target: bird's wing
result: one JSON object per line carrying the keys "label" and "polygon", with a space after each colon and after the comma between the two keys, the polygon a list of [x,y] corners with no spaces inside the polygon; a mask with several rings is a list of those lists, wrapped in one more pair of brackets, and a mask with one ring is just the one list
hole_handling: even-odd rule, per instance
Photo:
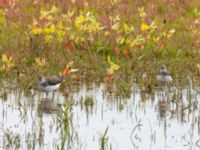
{"label": "bird's wing", "polygon": [[63,80],[64,79],[56,76],[51,76],[53,77],[47,77],[46,80],[49,85],[55,85],[61,83]]}
{"label": "bird's wing", "polygon": [[163,76],[169,75],[168,72],[163,71],[158,74],[163,75],[165,75]]}
{"label": "bird's wing", "polygon": [[40,84],[40,85],[45,87],[49,85],[47,81],[43,82],[38,84]]}

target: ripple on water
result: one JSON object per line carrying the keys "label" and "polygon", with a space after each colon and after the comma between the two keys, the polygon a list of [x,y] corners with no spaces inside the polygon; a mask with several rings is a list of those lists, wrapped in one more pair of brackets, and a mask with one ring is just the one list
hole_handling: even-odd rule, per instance
{"label": "ripple on water", "polygon": [[[18,146],[22,149],[38,148],[49,149],[55,149],[63,145],[68,149],[100,149],[100,142],[107,127],[108,131],[105,136],[107,139],[105,146],[110,147],[112,144],[112,149],[117,150],[125,149],[129,150],[134,149],[195,149],[199,148],[200,143],[198,143],[199,138],[199,106],[198,101],[200,97],[196,89],[186,88],[180,91],[173,87],[173,90],[167,91],[163,91],[157,90],[151,95],[144,93],[136,86],[134,86],[130,98],[125,99],[118,97],[114,97],[109,91],[107,92],[104,83],[96,87],[94,83],[90,89],[84,84],[78,92],[72,93],[66,99],[62,94],[57,92],[53,101],[45,98],[45,96],[35,91],[32,96],[28,97],[22,92],[13,91],[7,95],[7,100],[0,100],[0,147],[5,148],[10,146],[17,147],[17,142],[16,138],[18,137],[20,141]],[[87,106],[82,102],[87,96],[91,97],[93,105]],[[64,105],[69,102],[71,105]]]}

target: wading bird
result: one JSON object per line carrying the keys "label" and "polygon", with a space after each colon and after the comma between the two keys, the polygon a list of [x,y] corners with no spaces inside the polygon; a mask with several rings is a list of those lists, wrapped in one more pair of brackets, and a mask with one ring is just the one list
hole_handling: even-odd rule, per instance
{"label": "wading bird", "polygon": [[165,65],[162,65],[160,71],[157,75],[157,81],[158,81],[164,84],[170,83],[172,80],[172,78],[170,74],[169,74]]}
{"label": "wading bird", "polygon": [[68,66],[66,67],[65,67],[63,71],[60,75],[61,76],[52,76],[48,77],[40,76],[38,82],[39,80],[38,85],[38,87],[41,92],[45,92],[46,94],[47,96],[49,92],[53,92],[53,98],[54,96],[54,91],[58,89],[59,89],[60,86],[66,75],[73,72],[77,72],[79,70],[77,69],[70,69],[72,68]]}

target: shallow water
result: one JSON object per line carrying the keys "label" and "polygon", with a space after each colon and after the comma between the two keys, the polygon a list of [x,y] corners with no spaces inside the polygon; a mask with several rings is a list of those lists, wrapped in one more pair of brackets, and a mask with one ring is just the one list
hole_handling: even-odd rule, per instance
{"label": "shallow water", "polygon": [[[169,150],[180,149],[200,149],[199,132],[200,121],[199,106],[200,94],[199,89],[186,88],[180,89],[173,87],[165,89],[156,89],[154,93],[150,95],[141,91],[136,84],[132,88],[131,97],[126,99],[114,96],[106,90],[106,85],[102,84],[98,85],[93,84],[90,86],[83,85],[74,92],[70,91],[70,94],[66,99],[62,93],[57,92],[53,100],[51,100],[51,95],[48,95],[49,100],[46,100],[46,96],[38,92],[33,91],[31,96],[25,96],[24,92],[16,91],[9,92],[7,99],[0,99],[0,149],[5,149],[11,147],[15,149],[61,149],[62,141],[65,141],[63,148],[77,150],[81,149],[88,150],[101,149],[100,140],[108,126],[108,131],[106,135],[107,140],[105,144],[105,149],[121,150],[124,149],[128,150],[137,149],[143,150],[150,149],[148,150],[165,149]],[[64,104],[69,103],[73,100],[73,104],[67,112],[70,121],[67,129],[63,127],[64,123],[60,121],[66,119],[66,116],[59,120],[58,117],[60,110],[64,108]],[[94,106],[85,106],[83,100],[88,96],[93,98],[94,102]]]}

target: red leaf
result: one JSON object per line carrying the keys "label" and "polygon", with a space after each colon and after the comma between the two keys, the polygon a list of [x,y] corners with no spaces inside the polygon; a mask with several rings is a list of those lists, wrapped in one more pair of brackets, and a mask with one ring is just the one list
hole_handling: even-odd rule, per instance
{"label": "red leaf", "polygon": [[158,42],[156,43],[159,47],[163,47],[165,45],[165,41],[163,40],[158,40],[160,41],[156,41]]}
{"label": "red leaf", "polygon": [[0,6],[4,8],[14,8],[15,4],[15,0],[0,0]]}
{"label": "red leaf", "polygon": [[74,42],[71,40],[69,40],[64,46],[64,48],[71,50],[75,49],[74,48]]}
{"label": "red leaf", "polygon": [[144,36],[145,41],[147,41],[149,37],[148,36],[146,33]]}
{"label": "red leaf", "polygon": [[114,47],[116,48],[113,48],[113,51],[116,53],[114,54],[119,54],[120,53],[120,49],[118,47]]}
{"label": "red leaf", "polygon": [[129,52],[126,48],[123,52],[123,53],[126,57],[129,53]]}

